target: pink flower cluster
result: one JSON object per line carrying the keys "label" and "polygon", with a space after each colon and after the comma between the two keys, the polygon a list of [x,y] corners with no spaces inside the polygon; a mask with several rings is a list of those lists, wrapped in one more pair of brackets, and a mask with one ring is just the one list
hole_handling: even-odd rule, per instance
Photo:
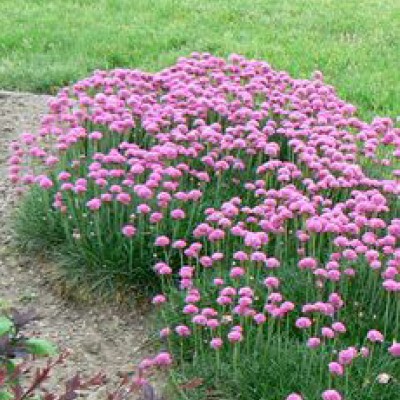
{"label": "pink flower cluster", "polygon": [[[265,354],[273,336],[281,335],[285,340],[299,340],[308,352],[336,350],[337,358],[325,366],[329,381],[345,375],[355,360],[367,359],[365,369],[370,372],[370,361],[380,345],[389,357],[399,357],[400,311],[400,220],[399,216],[400,172],[396,167],[400,158],[400,131],[389,118],[376,118],[370,124],[357,118],[355,107],[340,99],[319,72],[310,80],[293,79],[286,73],[273,70],[267,63],[232,55],[228,61],[206,54],[195,53],[189,58],[179,59],[176,65],[154,74],[133,70],[96,71],[92,76],[64,89],[49,103],[50,113],[44,117],[39,135],[24,134],[12,146],[13,154],[10,158],[10,179],[20,187],[27,185],[39,188],[53,210],[64,216],[66,231],[80,234],[82,246],[92,243],[97,249],[110,236],[118,238],[129,265],[138,261],[129,257],[136,248],[144,260],[149,254],[142,249],[149,245],[154,256],[154,270],[162,282],[163,292],[152,299],[160,309],[180,310],[179,320],[161,331],[160,336],[183,343],[191,341],[193,347],[206,342],[204,352],[232,354],[234,367],[245,342],[250,341]],[[343,390],[321,388],[323,400],[341,400]],[[369,176],[366,160],[382,175]],[[303,399],[302,394],[292,393],[286,399]],[[389,346],[385,338],[395,340]],[[82,224],[83,213],[88,223]]]}

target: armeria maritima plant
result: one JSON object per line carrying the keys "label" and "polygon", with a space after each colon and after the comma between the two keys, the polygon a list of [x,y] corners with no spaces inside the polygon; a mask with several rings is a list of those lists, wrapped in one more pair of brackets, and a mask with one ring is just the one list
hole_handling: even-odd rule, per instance
{"label": "armeria maritima plant", "polygon": [[148,288],[160,291],[153,299],[163,322],[160,334],[178,360],[182,376],[202,375],[204,389],[239,399],[371,399],[394,400],[399,392],[400,260],[399,176],[400,130],[389,118],[376,118],[370,123],[358,119],[355,107],[340,99],[332,86],[325,84],[321,72],[316,72],[311,80],[295,79],[284,72],[275,71],[266,63],[232,55],[228,61],[211,55],[196,53],[159,73],[150,74],[135,70],[96,71],[94,75],[60,91],[50,104],[38,135],[25,134],[12,145],[10,177],[24,194],[19,231],[32,239],[32,232],[39,233],[41,242],[62,245],[65,252],[76,259],[70,271],[92,281],[97,286]]}

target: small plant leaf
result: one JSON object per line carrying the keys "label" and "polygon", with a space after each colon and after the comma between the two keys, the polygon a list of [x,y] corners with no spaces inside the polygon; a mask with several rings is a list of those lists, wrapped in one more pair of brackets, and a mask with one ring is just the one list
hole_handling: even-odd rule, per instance
{"label": "small plant leaf", "polygon": [[32,339],[28,339],[25,343],[25,346],[30,353],[34,355],[41,356],[52,356],[56,354],[57,352],[55,345],[48,341],[43,339],[35,338],[30,338]]}
{"label": "small plant leaf", "polygon": [[0,394],[0,400],[9,400],[14,399],[14,395],[10,393],[7,391],[1,391]]}
{"label": "small plant leaf", "polygon": [[13,360],[7,360],[6,363],[6,371],[7,375],[11,375],[15,372],[16,368],[15,361]]}
{"label": "small plant leaf", "polygon": [[2,336],[9,332],[13,326],[13,325],[12,321],[8,318],[4,316],[0,316],[0,336]]}

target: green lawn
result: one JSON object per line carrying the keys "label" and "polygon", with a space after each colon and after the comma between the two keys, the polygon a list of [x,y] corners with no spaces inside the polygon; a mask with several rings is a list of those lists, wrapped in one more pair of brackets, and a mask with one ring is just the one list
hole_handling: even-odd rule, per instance
{"label": "green lawn", "polygon": [[400,94],[400,0],[138,0],[0,0],[0,87],[6,89],[42,92],[53,92],[59,87],[89,74],[93,69],[121,67],[139,68],[154,71],[174,63],[177,57],[188,55],[193,51],[206,51],[223,56],[236,52],[252,58],[267,60],[274,68],[288,70],[294,77],[309,77],[313,69],[323,70],[328,82],[336,86],[341,96],[359,106],[363,117],[368,118],[375,114],[395,117],[399,114]]}

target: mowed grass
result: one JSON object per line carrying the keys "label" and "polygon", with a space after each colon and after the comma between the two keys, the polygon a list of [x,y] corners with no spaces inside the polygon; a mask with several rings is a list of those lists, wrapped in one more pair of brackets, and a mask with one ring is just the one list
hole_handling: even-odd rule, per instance
{"label": "mowed grass", "polygon": [[234,53],[268,61],[274,68],[286,70],[296,77],[308,78],[314,69],[322,70],[328,82],[336,87],[341,96],[359,107],[361,116],[370,119],[374,114],[395,117],[399,114],[400,94],[399,64],[400,48],[400,1],[396,0],[212,0],[15,0],[1,0],[0,8],[0,87],[4,89],[54,93],[58,88],[87,75],[93,70],[126,67],[156,71],[174,63],[177,57],[187,55],[194,51],[204,51],[223,56]]}

